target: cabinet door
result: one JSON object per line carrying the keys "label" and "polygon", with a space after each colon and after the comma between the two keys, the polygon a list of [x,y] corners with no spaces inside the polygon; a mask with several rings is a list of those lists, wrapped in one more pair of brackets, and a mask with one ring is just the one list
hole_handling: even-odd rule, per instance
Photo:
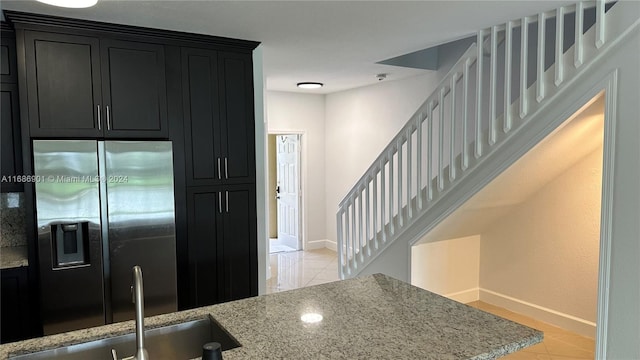
{"label": "cabinet door", "polygon": [[224,235],[223,239],[224,267],[224,290],[223,301],[230,301],[258,295],[258,278],[256,214],[255,192],[254,185],[234,185],[225,187],[223,194],[223,227]]}
{"label": "cabinet door", "polygon": [[45,33],[25,31],[25,42],[28,110],[31,137],[102,137],[99,111],[101,103],[99,42],[97,38],[53,33]]}
{"label": "cabinet door", "polygon": [[101,39],[102,90],[105,108],[106,124],[105,137],[114,138],[168,138],[164,48],[162,45]]}
{"label": "cabinet door", "polygon": [[[0,91],[0,132],[2,149],[0,150],[1,160],[1,176],[22,175],[22,155],[18,95],[18,89],[16,84],[6,84],[2,83]],[[1,192],[23,191],[23,183],[7,182],[3,181],[0,185]]]}
{"label": "cabinet door", "polygon": [[214,185],[222,182],[223,164],[220,156],[219,141],[220,126],[219,91],[217,52],[211,50],[182,48],[183,103],[185,135],[187,186],[204,185]]}
{"label": "cabinet door", "polygon": [[0,333],[0,342],[3,343],[25,339],[30,336],[29,326],[28,293],[27,268],[11,268],[1,270],[0,288],[1,299],[0,322],[1,326]]}
{"label": "cabinet door", "polygon": [[252,58],[250,54],[222,52],[219,59],[221,86],[221,99],[220,103],[221,115],[221,124],[220,137],[223,161],[223,175],[224,183],[230,184],[235,183],[249,183],[255,181],[255,128],[253,96]]}
{"label": "cabinet door", "polygon": [[202,188],[188,188],[187,192],[188,224],[188,242],[190,302],[191,308],[219,303],[221,299],[222,251],[222,244],[219,240],[222,234],[220,221],[222,201],[221,192],[217,189],[209,187]]}
{"label": "cabinet door", "polygon": [[4,31],[5,24],[3,21],[2,26],[3,28],[0,45],[0,82],[5,83],[17,83],[17,68],[15,34],[11,31]]}

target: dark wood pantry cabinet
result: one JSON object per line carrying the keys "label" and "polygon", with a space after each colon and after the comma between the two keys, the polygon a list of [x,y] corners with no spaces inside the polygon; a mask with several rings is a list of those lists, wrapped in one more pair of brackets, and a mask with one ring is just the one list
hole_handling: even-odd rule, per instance
{"label": "dark wood pantry cabinet", "polygon": [[[21,90],[19,102],[23,143],[31,145],[32,139],[133,139],[138,140],[167,139],[173,142],[173,155],[178,293],[178,308],[182,309],[258,295],[258,283],[254,100],[252,52],[259,43],[250,41],[8,11],[4,15],[14,25],[18,55],[18,82]],[[26,184],[27,213],[34,215],[33,184]],[[24,149],[24,172],[32,173],[31,148],[27,145]],[[35,227],[28,232],[29,247],[35,246]],[[37,255],[32,251],[29,261],[37,264]],[[30,280],[39,288],[37,276]]]}
{"label": "dark wood pantry cabinet", "polygon": [[168,137],[167,122],[164,50],[162,45],[130,41],[122,41],[95,37],[37,31],[24,31],[24,43],[26,58],[26,71],[28,114],[31,136],[40,137],[135,138],[164,138]]}

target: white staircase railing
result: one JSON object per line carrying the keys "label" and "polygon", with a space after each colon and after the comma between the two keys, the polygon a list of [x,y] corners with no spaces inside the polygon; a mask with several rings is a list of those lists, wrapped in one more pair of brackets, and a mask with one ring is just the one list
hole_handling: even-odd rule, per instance
{"label": "white staircase railing", "polygon": [[[595,30],[584,33],[585,10],[593,7],[594,2],[583,2],[515,20],[479,31],[476,42],[472,44],[432,93],[373,163],[341,202],[337,214],[337,233],[340,277],[345,278],[355,276],[370,262],[418,219],[430,209],[441,196],[474,169],[491,150],[510,136],[533,115],[545,100],[550,98],[569,82],[605,43],[605,0],[595,1]],[[565,20],[571,13],[575,23],[573,44],[570,50],[565,42]],[[548,55],[546,48],[554,48]]]}

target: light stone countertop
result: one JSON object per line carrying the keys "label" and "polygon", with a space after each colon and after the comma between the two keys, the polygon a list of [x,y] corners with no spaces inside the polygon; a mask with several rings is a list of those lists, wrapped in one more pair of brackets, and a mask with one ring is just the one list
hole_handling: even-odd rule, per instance
{"label": "light stone countertop", "polygon": [[[223,352],[224,360],[273,358],[280,359],[493,359],[540,342],[543,336],[542,332],[456,302],[381,274],[357,278],[246,299],[195,309],[147,318],[145,322],[147,329],[202,318],[210,313],[243,346]],[[0,359],[6,359],[10,355],[22,354],[131,332],[135,329],[133,321],[119,323],[14,343],[0,345]],[[314,324],[301,322],[301,315],[309,312],[321,314],[324,320]]]}
{"label": "light stone countertop", "polygon": [[27,246],[13,246],[9,247],[4,247],[0,248],[0,269],[4,269],[28,266],[28,251]]}

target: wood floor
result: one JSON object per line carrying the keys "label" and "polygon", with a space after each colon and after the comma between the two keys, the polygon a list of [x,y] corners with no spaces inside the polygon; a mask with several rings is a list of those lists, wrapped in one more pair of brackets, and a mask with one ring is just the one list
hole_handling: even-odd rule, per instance
{"label": "wood floor", "polygon": [[475,307],[493,314],[536,329],[540,330],[544,332],[544,338],[543,342],[502,358],[502,359],[519,360],[577,360],[594,359],[595,345],[594,340],[531,318],[496,306],[479,301],[466,304]]}

